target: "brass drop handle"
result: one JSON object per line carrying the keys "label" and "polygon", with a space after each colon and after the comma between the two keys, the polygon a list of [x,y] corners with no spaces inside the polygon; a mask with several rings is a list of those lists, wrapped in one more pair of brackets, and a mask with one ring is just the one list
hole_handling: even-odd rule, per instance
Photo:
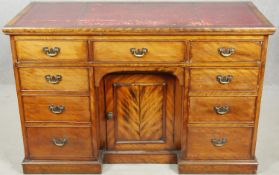
{"label": "brass drop handle", "polygon": [[65,108],[65,106],[63,105],[49,105],[49,107],[48,107],[51,112],[55,114],[60,114],[64,112]]}
{"label": "brass drop handle", "polygon": [[58,84],[61,80],[62,82],[62,76],[60,75],[53,75],[55,76],[49,75],[45,75],[45,80],[50,84]]}
{"label": "brass drop handle", "polygon": [[220,84],[228,84],[232,81],[233,77],[232,75],[222,76],[223,75],[218,75],[217,74],[216,79]]}
{"label": "brass drop handle", "polygon": [[139,49],[133,48],[130,49],[131,55],[132,53],[135,57],[140,58],[144,56],[148,53],[148,49],[146,48]]}
{"label": "brass drop handle", "polygon": [[221,47],[223,48],[218,48],[218,51],[220,55],[224,57],[228,57],[235,53],[235,48],[229,48]]}
{"label": "brass drop handle", "polygon": [[106,119],[108,120],[112,120],[113,118],[113,112],[107,112],[106,115]]}
{"label": "brass drop handle", "polygon": [[65,138],[53,138],[52,140],[53,144],[59,147],[63,147],[67,142],[67,139]]}
{"label": "brass drop handle", "polygon": [[43,47],[42,51],[48,56],[50,57],[54,57],[58,55],[60,52],[60,48],[58,47],[51,48],[47,47]]}
{"label": "brass drop handle", "polygon": [[217,114],[222,115],[223,115],[229,112],[230,109],[229,106],[215,106],[214,109]]}
{"label": "brass drop handle", "polygon": [[225,145],[227,142],[227,138],[212,138],[211,141],[212,144],[217,147],[221,147]]}

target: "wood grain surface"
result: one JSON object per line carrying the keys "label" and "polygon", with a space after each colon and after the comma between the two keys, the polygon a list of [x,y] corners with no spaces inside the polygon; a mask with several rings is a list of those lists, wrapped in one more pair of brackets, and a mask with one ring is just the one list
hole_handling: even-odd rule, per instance
{"label": "wood grain surface", "polygon": [[[192,160],[229,160],[234,160],[232,159],[241,160],[246,160],[251,158],[251,144],[252,128],[239,128],[235,127],[231,128],[230,127],[226,128],[218,127],[189,127],[188,132],[188,136],[187,151],[186,155],[187,159]],[[227,142],[224,146],[218,147],[214,146],[210,141],[215,138],[217,139],[226,138]]]}
{"label": "wood grain surface", "polygon": [[[30,158],[34,159],[49,160],[87,160],[91,159],[93,154],[92,150],[91,139],[91,130],[89,127],[77,128],[69,128],[65,127],[57,128],[49,128],[45,127],[41,128],[37,127],[33,128],[27,128],[28,142],[30,153]],[[68,140],[63,147],[56,146],[53,142],[53,138],[60,139],[64,138]]]}
{"label": "wood grain surface", "polygon": [[[226,68],[222,69],[218,68],[203,68],[199,69],[191,69],[190,74],[191,81],[190,84],[190,91],[241,91],[239,90],[246,91],[255,91],[257,90],[258,80],[258,76],[259,70],[256,68],[249,68],[251,69],[244,68],[234,69]],[[233,77],[230,83],[226,84],[221,84],[217,81],[216,76],[219,76],[217,75],[226,76],[230,75]]]}
{"label": "wood grain surface", "polygon": [[106,112],[113,112],[113,120],[107,120],[107,139],[108,149],[113,150],[158,150],[174,148],[173,136],[174,126],[174,82],[172,78],[168,76],[164,76],[148,74],[136,74],[118,75],[117,74],[106,77],[105,81],[106,101]]}
{"label": "wood grain surface", "polygon": [[[115,61],[119,62],[123,61],[136,62],[150,62],[148,61],[165,62],[167,61],[172,62],[178,62],[184,60],[185,50],[185,43],[181,41],[182,42],[149,42],[151,41],[141,42],[129,41],[125,42],[121,41],[117,42],[116,41],[112,42],[94,42],[93,47],[94,52],[93,53],[95,61]],[[142,58],[138,58],[133,55],[130,51],[131,48],[140,49],[145,48],[149,50]]]}
{"label": "wood grain surface", "polygon": [[[87,61],[88,55],[88,48],[87,43],[86,41],[66,40],[18,40],[16,43],[17,52],[18,60],[21,61],[48,61],[52,62],[55,61],[78,61],[83,62]],[[43,50],[44,46],[50,49],[56,47],[60,49],[60,52],[56,55],[58,56],[51,57],[44,53]]]}
{"label": "wood grain surface", "polygon": [[[230,123],[228,122],[237,123],[253,123],[255,118],[255,111],[256,97],[190,97],[189,102],[189,123]],[[226,114],[222,115],[216,113],[215,108],[216,107],[223,107],[225,106],[229,107],[229,111]]]}
{"label": "wood grain surface", "polygon": [[[85,122],[89,122],[91,121],[89,104],[89,98],[87,97],[74,97],[54,96],[24,96],[23,98],[25,118],[25,121],[30,122]],[[63,105],[64,107],[64,111],[60,114],[56,114],[51,112],[49,108],[50,105],[53,105],[58,106]]]}
{"label": "wood grain surface", "polygon": [[[198,41],[196,42],[191,42],[190,46],[191,44],[190,58],[192,62],[209,62],[213,61],[218,62],[242,62],[246,61],[248,62],[260,60],[261,50],[261,42],[243,41],[211,41]],[[219,52],[218,49],[220,48],[232,48],[235,50],[233,54],[227,57],[222,56]]]}
{"label": "wood grain surface", "polygon": [[35,173],[35,174],[48,173],[48,174],[59,173],[63,174],[64,173],[74,173],[78,174],[87,173],[99,173],[99,175],[102,171],[102,165],[100,162],[103,160],[100,158],[96,161],[58,161],[52,160],[54,161],[44,160],[35,160],[29,161],[31,160],[25,160],[22,164],[23,168],[23,172],[26,174],[30,174]]}
{"label": "wood grain surface", "polygon": [[220,161],[216,160],[217,161],[211,160],[179,160],[179,173],[182,174],[205,174],[203,173],[210,174],[256,174],[257,170],[258,164],[257,160],[236,160],[232,161],[228,160],[224,160]]}
{"label": "wood grain surface", "polygon": [[[65,69],[67,68],[20,68],[19,71],[20,76],[21,80],[21,86],[22,90],[27,90],[48,91],[55,91],[53,90],[60,91],[88,91],[89,87],[88,83],[88,71],[87,69],[77,68],[71,68]],[[51,84],[46,81],[45,77],[46,75],[57,76],[55,75],[60,75],[62,76],[62,80],[57,84]]]}

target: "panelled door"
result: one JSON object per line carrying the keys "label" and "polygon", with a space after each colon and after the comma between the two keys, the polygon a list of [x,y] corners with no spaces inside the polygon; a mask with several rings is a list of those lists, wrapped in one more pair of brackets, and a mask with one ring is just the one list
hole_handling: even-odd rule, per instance
{"label": "panelled door", "polygon": [[174,104],[175,80],[172,76],[156,74],[115,74],[105,77],[105,96],[106,106],[107,128],[107,150],[170,150],[175,148],[174,140]]}

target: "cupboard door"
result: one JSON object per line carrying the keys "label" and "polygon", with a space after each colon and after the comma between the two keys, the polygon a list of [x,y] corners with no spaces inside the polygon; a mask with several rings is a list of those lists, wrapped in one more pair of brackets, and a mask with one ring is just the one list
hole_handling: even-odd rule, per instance
{"label": "cupboard door", "polygon": [[110,75],[105,78],[106,111],[107,121],[107,148],[110,150],[165,150],[174,148],[174,95],[175,81],[172,77],[164,75],[136,74],[130,74],[120,75],[114,74],[116,75]]}

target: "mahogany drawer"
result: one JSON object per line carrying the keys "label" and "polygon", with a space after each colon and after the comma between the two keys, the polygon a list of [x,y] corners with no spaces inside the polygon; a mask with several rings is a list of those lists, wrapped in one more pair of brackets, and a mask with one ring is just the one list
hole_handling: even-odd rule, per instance
{"label": "mahogany drawer", "polygon": [[18,40],[16,43],[17,56],[19,61],[87,61],[88,59],[88,45],[86,41],[76,40]]}
{"label": "mahogany drawer", "polygon": [[59,159],[76,160],[90,159],[93,155],[91,133],[91,127],[76,127],[72,128],[68,127],[32,127],[27,129],[27,140],[29,148],[30,158],[34,159],[55,160]]}
{"label": "mahogany drawer", "polygon": [[240,160],[251,159],[251,155],[252,133],[253,129],[248,127],[244,128],[237,127],[233,128],[233,127],[229,128],[223,127],[189,127],[188,130],[187,152],[186,155],[187,159],[213,160],[232,159]]}
{"label": "mahogany drawer", "polygon": [[57,122],[69,121],[78,122],[90,122],[89,97],[75,97],[55,96],[23,96],[23,102],[25,121],[29,122],[30,121],[36,121]]}
{"label": "mahogany drawer", "polygon": [[190,80],[191,78],[190,86],[190,90],[193,91],[213,91],[217,90],[230,91],[235,91],[239,90],[246,91],[256,91],[258,87],[258,75],[259,71],[258,68],[203,68],[197,69],[199,68],[195,69],[191,69],[190,74]]}
{"label": "mahogany drawer", "polygon": [[190,97],[189,114],[189,123],[208,122],[224,123],[225,122],[246,122],[250,123],[254,122],[255,115],[256,97]]}
{"label": "mahogany drawer", "polygon": [[195,42],[191,42],[191,49],[190,53],[191,61],[194,62],[208,62],[212,61],[221,62],[237,62],[235,61],[244,62],[255,61],[260,60],[261,54],[261,42],[249,41],[196,41]]}
{"label": "mahogany drawer", "polygon": [[156,41],[152,42],[146,41],[147,42],[127,41],[115,41],[113,42],[94,42],[93,47],[93,53],[95,61],[115,61],[119,62],[120,61],[141,62],[156,61],[163,62],[167,61],[174,62],[183,61],[185,52],[185,42],[163,42]]}
{"label": "mahogany drawer", "polygon": [[20,76],[21,88],[23,90],[43,90],[50,91],[48,90],[65,91],[88,91],[89,86],[88,81],[88,70],[84,68],[20,68],[19,71]]}

